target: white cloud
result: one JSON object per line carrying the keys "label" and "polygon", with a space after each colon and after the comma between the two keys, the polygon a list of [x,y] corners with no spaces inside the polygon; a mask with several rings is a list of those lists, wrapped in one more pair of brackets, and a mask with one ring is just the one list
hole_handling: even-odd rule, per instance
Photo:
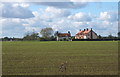
{"label": "white cloud", "polygon": [[[19,36],[23,37],[26,32],[32,32],[34,30],[38,32],[43,28],[47,27],[51,27],[56,31],[64,32],[71,31],[72,35],[75,35],[79,30],[80,29],[89,28],[93,28],[98,34],[103,35],[107,35],[111,33],[112,34],[116,35],[117,27],[117,14],[114,12],[101,12],[99,17],[98,15],[96,19],[93,14],[89,13],[79,12],[74,14],[74,11],[71,16],[71,14],[70,9],[65,10],[65,4],[67,8],[76,8],[71,5],[76,5],[75,6],[77,7],[83,4],[75,3],[74,1],[74,4],[73,3],[68,5],[67,3],[65,3],[61,4],[57,5],[54,3],[49,6],[46,8],[42,8],[37,11],[29,12],[29,13],[27,12],[23,11],[26,10],[28,10],[29,5],[25,4],[17,4],[17,3],[13,5],[9,5],[5,6],[6,5],[1,5],[0,7],[2,7],[7,8],[3,10],[6,11],[6,17],[7,18],[2,18],[2,20],[0,20],[3,24],[3,35],[8,36],[20,37]],[[29,14],[30,12],[35,17],[29,16]],[[8,11],[9,13],[8,15],[7,13]],[[82,8],[82,7],[83,6],[79,7]],[[27,15],[29,17],[26,17]],[[59,6],[62,5],[64,6]],[[20,9],[25,9],[23,10]],[[11,15],[12,17],[9,16]],[[56,8],[57,7],[59,8]],[[23,14],[25,15],[22,15]]]}
{"label": "white cloud", "polygon": [[96,31],[98,35],[107,36],[110,34],[111,34],[115,36],[117,35],[118,29],[118,22],[117,21],[113,22],[107,21],[103,21],[95,20],[97,21],[93,21],[88,24],[92,27],[90,28],[92,28]]}
{"label": "white cloud", "polygon": [[[33,18],[34,20],[38,19],[42,21],[52,22],[58,19],[64,18],[70,15],[72,13],[68,10],[64,9],[60,9],[52,7],[48,7],[44,9],[40,8],[38,11],[31,12],[34,14],[35,18]],[[31,19],[30,18],[30,20],[31,20]]]}
{"label": "white cloud", "polygon": [[68,2],[72,1],[77,2],[84,2],[82,1],[87,2],[119,2],[119,0],[1,0],[1,2]]}
{"label": "white cloud", "polygon": [[[93,28],[95,32],[99,33],[98,34],[99,36],[99,34],[104,36],[110,34],[110,33],[114,35],[118,34],[117,33],[118,25],[117,26],[117,21],[111,22],[113,21],[99,21],[99,19],[96,19],[96,21],[86,21],[86,19],[84,19],[86,17],[86,15],[91,15],[89,14],[85,14],[85,16],[85,17],[84,16],[83,18],[84,14],[82,13],[79,15],[79,13],[72,15],[75,16],[79,16],[80,19],[80,16],[82,20],[82,18],[85,20],[83,21],[84,20],[81,21],[71,20],[66,17],[59,17],[55,18],[55,21],[53,18],[52,22],[50,22],[45,19],[47,17],[43,17],[46,15],[47,16],[49,17],[49,15],[45,14],[45,15],[41,15],[40,13],[36,11],[37,12],[33,12],[34,16],[35,16],[34,18],[26,19],[2,19],[3,24],[4,22],[3,27],[3,32],[4,30],[3,34],[7,36],[7,35],[10,36],[10,35],[13,36],[19,35],[20,36],[25,36],[23,35],[27,32],[32,32],[34,29],[36,32],[40,32],[41,29],[47,27],[51,27],[55,30],[54,31],[66,32],[71,31],[72,35],[74,36],[79,30],[80,29],[89,28]],[[45,12],[46,12],[46,8],[45,10],[42,11]],[[6,22],[8,23],[5,23]]]}
{"label": "white cloud", "polygon": [[48,15],[49,13],[55,16],[52,17],[65,17],[71,14],[70,13],[68,10],[55,8],[53,7],[47,7],[45,11]]}
{"label": "white cloud", "polygon": [[101,12],[100,15],[99,19],[105,21],[117,21],[118,17],[118,16],[117,12]]}
{"label": "white cloud", "polygon": [[81,12],[77,13],[68,17],[68,19],[74,20],[77,21],[92,21],[92,16],[89,14]]}
{"label": "white cloud", "polygon": [[2,17],[7,18],[19,18],[24,19],[34,17],[34,16],[31,11],[27,8],[25,8],[29,5],[21,4],[16,4],[4,3],[0,8],[1,10],[2,8]]}
{"label": "white cloud", "polygon": [[15,3],[11,6],[16,7],[21,6],[22,7],[27,8],[31,5],[27,3]]}
{"label": "white cloud", "polygon": [[33,27],[29,26],[31,27],[25,27],[26,32],[33,32],[34,31],[39,33],[40,31],[40,27]]}
{"label": "white cloud", "polygon": [[21,25],[24,23],[24,20],[18,19],[1,19],[0,21],[2,25],[2,36],[7,36],[12,37],[10,36],[18,37],[22,37],[25,32],[24,30],[25,30],[24,26]]}
{"label": "white cloud", "polygon": [[36,4],[48,6],[59,8],[67,8],[74,9],[83,8],[87,6],[87,2],[77,2],[69,1],[67,2],[37,2]]}

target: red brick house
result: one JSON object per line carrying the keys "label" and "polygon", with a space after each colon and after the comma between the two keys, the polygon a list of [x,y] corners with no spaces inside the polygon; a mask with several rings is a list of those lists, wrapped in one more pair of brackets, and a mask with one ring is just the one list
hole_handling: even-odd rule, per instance
{"label": "red brick house", "polygon": [[86,28],[88,29],[81,30],[75,35],[75,39],[97,39],[98,37],[96,33],[91,29],[93,28],[90,29]]}

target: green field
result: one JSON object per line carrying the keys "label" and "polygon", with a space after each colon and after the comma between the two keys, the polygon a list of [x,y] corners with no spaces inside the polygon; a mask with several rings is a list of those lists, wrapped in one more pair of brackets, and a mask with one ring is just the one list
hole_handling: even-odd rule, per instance
{"label": "green field", "polygon": [[[2,60],[3,58],[2,65],[3,75],[116,75],[118,72],[118,42],[116,41],[64,41],[44,42],[36,41],[34,42],[3,42],[2,45]],[[67,67],[66,71],[63,72],[59,71],[60,64],[64,62],[67,61]]]}

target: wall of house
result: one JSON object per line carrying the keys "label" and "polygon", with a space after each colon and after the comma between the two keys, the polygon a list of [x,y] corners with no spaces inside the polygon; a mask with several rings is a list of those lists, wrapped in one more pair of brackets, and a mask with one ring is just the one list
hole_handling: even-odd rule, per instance
{"label": "wall of house", "polygon": [[77,35],[76,34],[75,39],[84,39],[84,36],[82,35]]}
{"label": "wall of house", "polygon": [[[90,31],[89,33],[83,36],[84,35],[77,35],[76,34],[75,39],[91,39],[91,33]],[[93,38],[92,39],[97,39],[99,37],[94,33],[96,32],[92,31],[92,36]]]}
{"label": "wall of house", "polygon": [[[92,33],[92,39],[97,39],[98,37],[93,30]],[[89,34],[88,32],[87,38],[90,39],[91,39],[91,31]]]}
{"label": "wall of house", "polygon": [[91,39],[91,33],[89,33],[85,36],[87,36],[87,39]]}
{"label": "wall of house", "polygon": [[64,40],[65,39],[70,40],[70,37],[57,37],[57,41]]}
{"label": "wall of house", "polygon": [[78,35],[75,35],[75,39],[80,39]]}
{"label": "wall of house", "polygon": [[93,39],[97,39],[99,37],[94,33],[96,32],[92,32],[93,38]]}

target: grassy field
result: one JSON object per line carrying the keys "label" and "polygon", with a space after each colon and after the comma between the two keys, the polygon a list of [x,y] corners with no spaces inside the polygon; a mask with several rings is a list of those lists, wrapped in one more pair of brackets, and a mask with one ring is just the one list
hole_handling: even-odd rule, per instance
{"label": "grassy field", "polygon": [[[51,42],[40,42],[36,41],[38,42],[3,42],[2,48],[3,64],[3,75],[116,75],[118,71],[118,45],[117,41],[70,41],[62,42],[64,41],[58,42],[57,41]],[[67,61],[67,67],[66,71],[62,72],[59,71],[59,68],[62,62],[64,62]]]}

